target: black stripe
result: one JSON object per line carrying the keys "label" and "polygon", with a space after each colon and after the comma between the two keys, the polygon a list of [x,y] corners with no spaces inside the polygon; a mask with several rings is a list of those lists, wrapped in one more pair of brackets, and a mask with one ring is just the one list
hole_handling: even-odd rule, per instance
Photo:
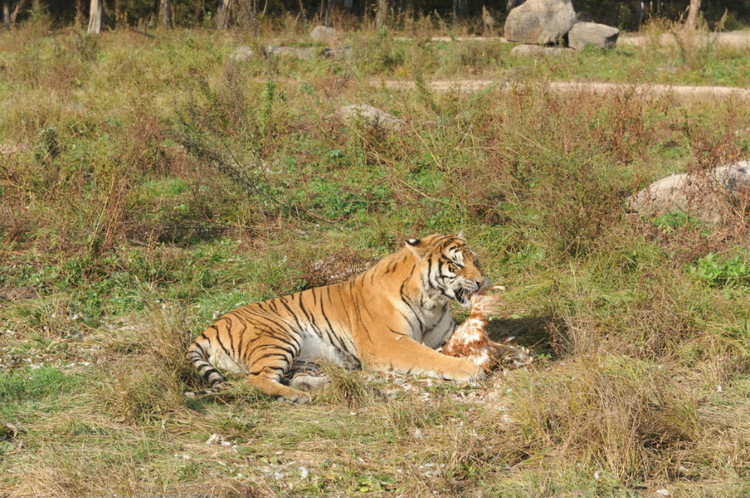
{"label": "black stripe", "polygon": [[197,339],[193,344],[196,348],[200,349],[200,353],[201,355],[205,355],[205,350],[201,343],[197,342]]}
{"label": "black stripe", "polygon": [[[252,310],[248,310],[248,312],[262,320],[266,322],[269,322],[274,325],[289,333],[293,333],[295,329],[290,325],[284,321],[283,317],[275,313],[266,312],[262,313]],[[256,328],[260,328],[263,326],[268,327],[268,325],[256,321],[254,323]],[[274,317],[279,318],[275,321]]]}
{"label": "black stripe", "polygon": [[322,315],[328,326],[328,330],[331,332],[335,333],[335,331],[329,319],[322,301],[321,299],[320,307],[320,311]]}
{"label": "black stripe", "polygon": [[[405,281],[400,290],[400,296],[403,302],[409,307],[413,314],[416,319],[421,331],[425,330],[425,325],[422,320],[421,315],[415,308],[410,298],[405,294],[404,289]],[[407,320],[411,325],[411,321],[404,315],[407,319]]]}
{"label": "black stripe", "polygon": [[280,358],[290,364],[293,359],[293,355],[289,354],[292,356],[292,359],[288,358],[286,354],[279,352],[271,352],[265,354],[254,360],[254,363],[257,363],[267,358],[277,357]]}
{"label": "black stripe", "polygon": [[264,370],[283,371],[284,371],[284,367],[277,367],[270,365],[266,365],[260,370],[253,372],[252,370],[248,375],[256,376],[261,374]]}
{"label": "black stripe", "polygon": [[[293,348],[291,344],[285,343],[284,345],[276,344],[266,344],[258,346],[254,349],[254,352],[262,351],[268,349],[277,350],[281,350],[283,351],[293,358],[297,355],[297,351]],[[258,359],[253,360],[258,362]]]}
{"label": "black stripe", "polygon": [[230,358],[232,357],[230,352],[227,349],[223,343],[220,336],[222,335],[218,332],[217,331],[216,338],[218,343],[224,351]]}
{"label": "black stripe", "polygon": [[[227,331],[228,334],[230,339],[230,349],[233,353],[235,351],[234,344],[233,334],[232,331],[233,327],[231,326],[230,326]],[[227,321],[232,319],[228,317],[227,316]],[[238,321],[241,322],[241,318],[240,320],[238,316]],[[232,322],[230,320],[230,325]]]}
{"label": "black stripe", "polygon": [[297,324],[298,328],[297,330],[299,331],[303,330],[303,328],[297,316],[292,310],[290,306],[286,304],[285,298],[282,298],[280,301],[289,312],[292,316]]}
{"label": "black stripe", "polygon": [[298,298],[298,305],[300,309],[305,316],[306,320],[309,324],[313,324],[315,319],[311,318],[311,314],[308,314],[303,303],[302,298],[302,292],[301,292],[297,294]]}
{"label": "black stripe", "polygon": [[[323,329],[326,333],[327,342],[332,345],[339,348],[343,348],[345,351],[349,352],[348,348],[346,348],[342,341],[339,338],[337,332],[330,321],[326,312],[324,304],[321,299],[320,307],[320,311],[322,315],[328,326],[328,329]],[[330,297],[330,289],[329,292],[329,300],[332,304]],[[333,338],[338,339],[335,342]]]}

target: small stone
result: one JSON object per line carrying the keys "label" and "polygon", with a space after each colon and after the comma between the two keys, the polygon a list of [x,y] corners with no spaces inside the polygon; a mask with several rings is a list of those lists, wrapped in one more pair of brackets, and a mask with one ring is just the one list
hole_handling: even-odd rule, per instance
{"label": "small stone", "polygon": [[569,56],[573,54],[574,50],[562,47],[549,47],[537,45],[522,44],[511,49],[511,55],[522,56],[538,56],[545,57],[550,56],[554,57],[561,56]]}
{"label": "small stone", "polygon": [[337,114],[348,124],[355,122],[359,120],[372,127],[398,131],[404,127],[404,122],[392,115],[366,104],[355,104],[347,106],[341,108]]}

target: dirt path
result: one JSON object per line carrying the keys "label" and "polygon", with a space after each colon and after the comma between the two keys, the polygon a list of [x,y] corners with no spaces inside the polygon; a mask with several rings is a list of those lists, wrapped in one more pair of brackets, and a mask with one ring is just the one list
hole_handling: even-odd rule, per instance
{"label": "dirt path", "polygon": [[[750,100],[750,89],[737,87],[707,86],[691,86],[656,84],[640,84],[585,82],[550,82],[546,84],[550,91],[561,94],[570,94],[584,92],[600,94],[633,90],[636,94],[663,96],[673,96],[679,100],[727,99]],[[470,93],[482,90],[494,85],[502,91],[511,91],[512,85],[508,83],[500,83],[490,80],[457,80],[453,81],[437,80],[429,83],[431,90],[437,92],[456,91],[464,93]],[[368,86],[375,88],[384,88],[392,90],[413,90],[416,86],[413,81],[390,80],[368,81]]]}
{"label": "dirt path", "polygon": [[[715,46],[750,49],[750,32],[746,31],[739,32],[717,33],[703,33],[699,32],[694,35],[686,35],[685,41],[696,43],[700,46]],[[678,37],[673,33],[665,33],[656,37],[652,37],[636,34],[623,34],[618,40],[618,44],[623,45],[642,46],[646,45],[651,41],[658,41],[659,45],[663,46],[678,45]]]}
{"label": "dirt path", "polygon": [[[743,48],[750,49],[750,31],[741,31],[737,32],[715,33],[696,32],[692,35],[685,35],[685,40],[703,46]],[[677,45],[678,39],[674,33],[666,33],[653,37],[636,33],[621,33],[617,45],[638,46],[644,46],[653,41],[662,46],[668,46]],[[429,39],[434,42],[466,41],[510,43],[503,37],[493,37],[459,36],[455,37],[443,36],[436,36]],[[398,41],[408,41],[413,39],[408,37],[393,37]]]}

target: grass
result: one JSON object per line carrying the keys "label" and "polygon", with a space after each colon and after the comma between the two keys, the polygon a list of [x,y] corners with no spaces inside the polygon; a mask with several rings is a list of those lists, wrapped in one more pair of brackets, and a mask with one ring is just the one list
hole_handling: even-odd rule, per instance
{"label": "grass", "polygon": [[[280,32],[264,28],[261,40],[200,30],[139,32],[124,30],[92,38],[71,29],[53,31],[42,16],[0,36],[0,197],[0,492],[11,496],[104,494],[383,495],[637,495],[663,489],[688,496],[743,495],[750,491],[749,363],[747,213],[741,211],[723,225],[707,225],[676,214],[647,220],[627,214],[624,201],[635,191],[671,172],[694,171],[748,157],[748,108],[738,102],[680,102],[630,93],[553,95],[535,82],[567,79],[736,85],[747,79],[748,55],[714,46],[628,47],[609,52],[586,50],[567,59],[521,59],[509,55],[510,46],[481,42],[429,42],[429,30],[416,26],[414,41],[395,41],[389,31],[353,33],[358,42],[349,59],[256,58],[242,63],[230,59],[235,47],[301,42],[299,25]],[[489,325],[495,339],[512,336],[536,353],[534,365],[470,386],[358,372],[329,371],[333,383],[306,406],[291,406],[264,397],[236,378],[221,396],[187,400],[181,393],[204,386],[183,358],[187,344],[222,312],[247,303],[350,277],[412,236],[464,229],[491,279],[508,287],[504,315]],[[335,110],[350,103],[368,103],[397,115],[408,126],[399,134],[337,119]],[[510,92],[489,88],[473,94],[431,92],[426,81],[466,76],[514,83]],[[393,92],[367,84],[380,78],[415,80],[415,92]]]}

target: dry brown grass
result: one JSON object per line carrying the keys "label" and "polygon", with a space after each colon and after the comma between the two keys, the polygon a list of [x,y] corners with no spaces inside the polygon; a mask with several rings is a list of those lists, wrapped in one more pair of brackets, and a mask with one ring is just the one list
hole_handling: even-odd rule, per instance
{"label": "dry brown grass", "polygon": [[[747,155],[746,106],[677,102],[627,92],[554,94],[535,82],[573,71],[549,61],[522,66],[503,48],[428,42],[434,18],[407,26],[418,42],[397,42],[365,30],[351,61],[260,58],[240,64],[227,58],[237,44],[250,42],[245,34],[212,35],[198,31],[146,37],[129,31],[78,39],[73,32],[49,35],[39,23],[0,37],[11,54],[3,59],[0,145],[18,144],[0,175],[0,193],[9,201],[0,208],[0,284],[9,291],[0,294],[0,422],[20,429],[0,432],[0,496],[137,494],[470,496],[637,495],[664,489],[687,496],[747,495],[750,455],[747,287],[723,276],[709,282],[694,269],[710,253],[720,259],[747,258],[746,219],[715,227],[668,219],[635,219],[624,214],[626,196],[669,172],[703,168]],[[465,228],[491,279],[508,286],[503,316],[489,324],[494,339],[515,335],[538,356],[533,366],[472,386],[328,369],[333,383],[308,406],[294,407],[266,398],[235,377],[221,396],[187,400],[182,391],[203,386],[184,357],[187,344],[221,312],[244,303],[348,278],[410,236]],[[399,134],[361,129],[328,118],[340,105],[365,101],[399,115],[409,127]],[[510,91],[432,92],[428,82],[468,66],[513,81]],[[631,59],[650,64],[682,64],[668,54],[580,54],[579,66],[624,65]],[[421,89],[415,94],[368,86],[367,79],[384,75],[413,78]],[[295,41],[304,25],[289,17],[281,41]]]}

